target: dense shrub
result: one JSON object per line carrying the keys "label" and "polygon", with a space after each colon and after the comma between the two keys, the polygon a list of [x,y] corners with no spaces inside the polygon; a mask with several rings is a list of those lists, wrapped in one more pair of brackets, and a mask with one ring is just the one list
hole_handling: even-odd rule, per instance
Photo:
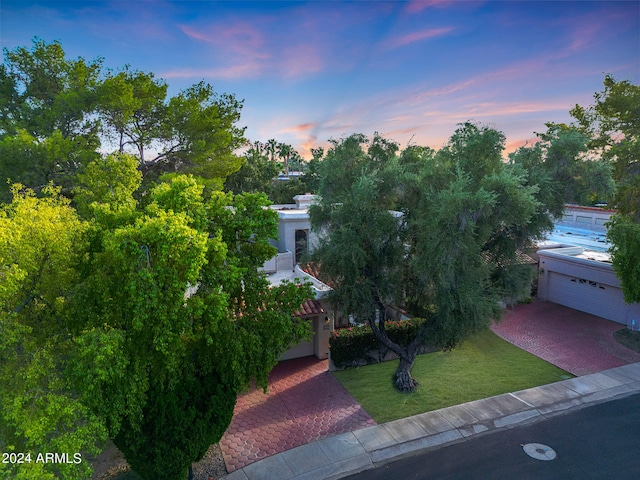
{"label": "dense shrub", "polygon": [[[332,361],[336,368],[341,369],[353,367],[364,364],[381,362],[388,352],[387,348],[378,343],[368,325],[363,325],[352,327],[334,330],[329,342]],[[418,333],[422,325],[427,320],[418,318],[408,320],[394,321],[386,321],[385,326],[388,336],[392,341],[404,347],[408,346]]]}

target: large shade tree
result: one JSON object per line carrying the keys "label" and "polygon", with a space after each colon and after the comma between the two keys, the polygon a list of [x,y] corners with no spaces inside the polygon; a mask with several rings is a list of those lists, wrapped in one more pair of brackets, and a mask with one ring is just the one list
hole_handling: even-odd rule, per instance
{"label": "large shade tree", "polygon": [[68,59],[59,41],[50,43],[35,39],[31,50],[23,47],[4,51],[4,62],[0,67],[0,200],[10,201],[7,178],[38,191],[50,181],[63,187],[63,193],[69,194],[76,182],[76,176],[104,150],[134,154],[147,184],[168,172],[190,173],[206,179],[214,186],[220,188],[225,178],[240,167],[241,161],[233,152],[244,144],[244,128],[237,127],[243,102],[231,94],[219,94],[206,82],[197,83],[173,96],[168,96],[166,83],[152,74],[125,68],[117,72],[104,69],[102,60]]}
{"label": "large shade tree", "polygon": [[590,149],[612,163],[616,189],[612,204],[618,211],[608,228],[608,237],[612,244],[612,260],[614,270],[620,279],[625,299],[629,303],[640,302],[640,86],[625,80],[619,81],[610,75],[606,75],[604,81],[604,90],[594,94],[595,103],[587,107],[575,106],[571,113],[577,122],[577,126],[591,138]]}
{"label": "large shade tree", "polygon": [[102,60],[88,62],[82,59],[72,60],[67,59],[61,45],[56,42],[49,44],[37,39],[31,51],[21,46],[11,51],[4,49],[4,62],[0,67],[0,200],[8,201],[11,197],[7,179],[24,184],[39,191],[51,181],[69,190],[73,185],[75,175],[79,168],[97,158],[96,150],[100,147],[99,124],[91,115],[97,106]]}
{"label": "large shade tree", "polygon": [[[202,457],[210,445],[218,441],[230,423],[237,393],[253,380],[266,389],[267,376],[283,349],[308,333],[307,327],[291,315],[310,293],[306,287],[290,284],[272,287],[258,268],[275,253],[268,240],[276,236],[277,216],[266,206],[266,197],[258,194],[233,195],[215,192],[207,196],[195,177],[178,175],[150,190],[150,200],[141,207],[133,197],[142,180],[134,157],[118,155],[90,164],[75,197],[82,217],[59,195],[38,199],[32,194],[14,190],[14,200],[0,211],[0,256],[4,281],[0,290],[0,401],[0,431],[3,451],[42,451],[95,452],[108,434],[141,478],[184,479],[188,465]],[[10,478],[87,478],[87,461],[80,465],[30,464],[0,466]]]}
{"label": "large shade tree", "polygon": [[[369,325],[378,341],[400,357],[394,383],[400,391],[413,391],[417,385],[410,372],[420,347],[452,348],[468,335],[487,326],[500,315],[500,300],[518,297],[530,283],[531,271],[519,261],[518,254],[548,227],[548,222],[531,222],[541,209],[536,186],[528,184],[522,172],[502,162],[501,153],[504,147],[504,136],[493,129],[468,123],[458,129],[444,148],[438,152],[413,145],[401,152],[396,144],[377,135],[370,141],[363,135],[354,135],[334,143],[322,163],[320,202],[310,210],[312,225],[321,238],[314,256],[321,270],[334,284],[333,299],[344,314]],[[387,306],[403,307],[428,319],[420,333],[408,345],[399,345],[387,337],[385,326]]]}
{"label": "large shade tree", "polygon": [[544,203],[552,217],[559,218],[563,213],[565,204],[591,205],[609,202],[613,198],[615,187],[610,160],[594,154],[589,148],[590,137],[574,126],[562,124],[547,123],[547,132],[538,134],[539,141],[531,145],[525,145],[509,155],[510,162],[521,167],[524,175],[528,176],[529,180],[540,187],[542,194],[548,199]]}

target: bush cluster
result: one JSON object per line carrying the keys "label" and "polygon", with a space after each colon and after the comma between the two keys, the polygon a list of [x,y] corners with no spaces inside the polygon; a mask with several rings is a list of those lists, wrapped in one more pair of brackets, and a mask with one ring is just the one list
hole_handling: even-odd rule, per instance
{"label": "bush cluster", "polygon": [[[343,369],[365,364],[382,362],[388,351],[386,347],[378,343],[368,324],[346,328],[336,329],[330,338],[329,342],[330,346],[331,358],[336,368]],[[388,337],[394,342],[405,347],[413,340],[426,320],[419,317],[407,320],[393,321],[385,321],[385,327]]]}

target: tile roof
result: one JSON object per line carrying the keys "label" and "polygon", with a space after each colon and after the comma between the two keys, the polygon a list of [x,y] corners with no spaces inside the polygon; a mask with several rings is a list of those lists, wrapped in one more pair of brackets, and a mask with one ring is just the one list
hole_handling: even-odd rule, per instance
{"label": "tile roof", "polygon": [[308,299],[301,305],[300,310],[294,311],[294,315],[299,317],[303,317],[321,314],[325,313],[319,301],[312,299]]}

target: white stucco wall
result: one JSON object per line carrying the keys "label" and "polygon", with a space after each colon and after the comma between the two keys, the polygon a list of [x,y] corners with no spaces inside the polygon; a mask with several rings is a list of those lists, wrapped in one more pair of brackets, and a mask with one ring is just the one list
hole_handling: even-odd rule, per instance
{"label": "white stucco wall", "polygon": [[609,221],[611,215],[613,215],[616,211],[602,209],[595,207],[587,207],[567,205],[562,219],[557,223],[560,225],[602,232],[606,232],[605,223]]}
{"label": "white stucco wall", "polygon": [[582,247],[570,247],[557,249],[541,250],[537,252],[539,259],[538,297],[544,300],[552,301],[582,311],[589,313],[626,325],[635,320],[636,326],[640,321],[640,304],[626,304],[624,300],[620,282],[609,263],[574,256],[583,252]]}

